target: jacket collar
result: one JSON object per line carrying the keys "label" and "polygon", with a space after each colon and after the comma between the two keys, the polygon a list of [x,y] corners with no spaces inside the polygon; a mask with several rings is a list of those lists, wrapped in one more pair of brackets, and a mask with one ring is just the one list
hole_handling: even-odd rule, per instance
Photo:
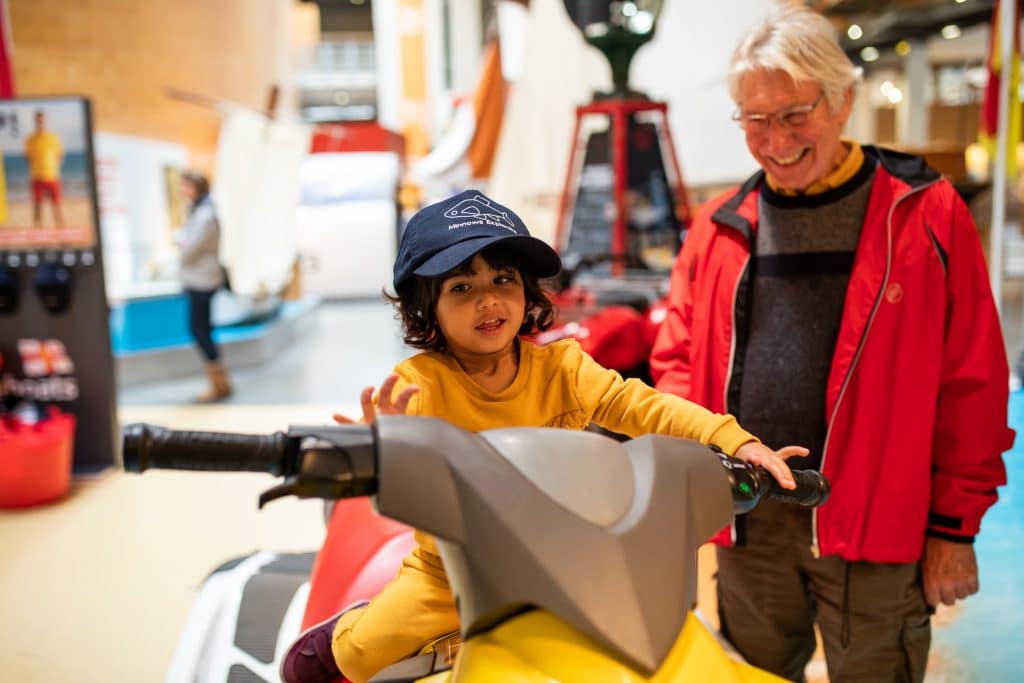
{"label": "jacket collar", "polygon": [[712,220],[717,223],[727,225],[739,231],[749,242],[752,238],[753,232],[752,226],[757,221],[757,195],[755,191],[765,180],[765,174],[764,170],[759,170],[742,184],[733,196],[718,208],[712,215]]}
{"label": "jacket collar", "polygon": [[864,145],[863,149],[866,156],[876,159],[881,167],[891,176],[904,182],[912,188],[932,183],[941,178],[941,174],[933,168],[929,166],[923,157],[868,145]]}
{"label": "jacket collar", "polygon": [[[749,242],[752,238],[753,226],[757,220],[757,191],[765,180],[765,171],[759,170],[747,179],[737,190],[735,194],[714,211],[711,218],[717,223],[729,226],[739,231]],[[937,171],[929,166],[923,157],[881,148],[865,144],[862,148],[866,157],[875,161],[891,177],[906,184],[911,188],[933,183],[942,176]]]}

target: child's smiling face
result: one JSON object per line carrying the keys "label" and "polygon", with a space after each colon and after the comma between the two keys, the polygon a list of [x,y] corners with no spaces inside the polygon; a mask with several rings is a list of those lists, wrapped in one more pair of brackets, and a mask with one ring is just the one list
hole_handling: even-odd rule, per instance
{"label": "child's smiling face", "polygon": [[478,252],[473,258],[467,272],[450,276],[443,281],[436,307],[437,320],[447,343],[448,351],[458,358],[466,356],[490,356],[512,351],[514,341],[524,321],[526,304],[523,279],[515,268],[494,269]]}

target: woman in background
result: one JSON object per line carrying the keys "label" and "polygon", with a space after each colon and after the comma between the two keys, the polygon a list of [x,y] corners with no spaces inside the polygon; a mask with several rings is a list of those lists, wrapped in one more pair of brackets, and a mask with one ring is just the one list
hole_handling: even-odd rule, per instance
{"label": "woman in background", "polygon": [[220,351],[212,340],[211,300],[216,291],[225,285],[225,277],[219,258],[219,225],[215,207],[210,196],[208,179],[200,173],[187,171],[182,174],[181,187],[183,196],[190,205],[188,218],[174,236],[180,251],[180,277],[189,305],[189,323],[190,331],[205,362],[205,369],[210,385],[208,390],[196,398],[196,402],[205,403],[221,400],[233,394],[226,367],[220,362]]}

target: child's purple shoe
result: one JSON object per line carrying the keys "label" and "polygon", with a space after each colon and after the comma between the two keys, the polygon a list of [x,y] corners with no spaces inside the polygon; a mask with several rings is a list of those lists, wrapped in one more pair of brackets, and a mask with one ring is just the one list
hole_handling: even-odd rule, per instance
{"label": "child's purple shoe", "polygon": [[342,675],[334,659],[331,648],[334,628],[340,617],[349,610],[367,605],[365,601],[350,606],[326,620],[304,631],[287,650],[281,664],[280,673],[283,683],[331,683],[342,680]]}

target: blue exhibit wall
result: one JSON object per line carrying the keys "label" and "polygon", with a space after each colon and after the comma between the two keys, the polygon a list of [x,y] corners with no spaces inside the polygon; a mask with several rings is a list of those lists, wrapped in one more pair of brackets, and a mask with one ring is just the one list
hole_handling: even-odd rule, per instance
{"label": "blue exhibit wall", "polygon": [[184,294],[171,295],[128,300],[112,306],[110,316],[111,340],[115,356],[131,353],[156,350],[191,344],[192,340],[188,328],[188,304]]}
{"label": "blue exhibit wall", "polygon": [[941,664],[944,681],[1016,682],[1024,680],[1024,650],[1019,650],[1024,627],[1024,491],[1024,392],[1018,391],[1011,394],[1009,405],[1009,423],[1018,433],[1013,449],[1004,455],[1009,484],[999,489],[999,502],[984,516],[981,532],[975,543],[980,575],[980,592],[956,606],[948,625],[938,625],[933,631],[933,649]]}
{"label": "blue exhibit wall", "polygon": [[[192,345],[193,341],[188,328],[188,304],[184,294],[169,295],[128,300],[112,305],[110,312],[111,341],[115,357],[164,350]],[[222,345],[258,338],[265,333],[269,324],[298,316],[318,304],[318,299],[308,297],[301,299],[282,302],[271,314],[262,316],[258,319],[214,328],[213,335],[215,342]]]}

